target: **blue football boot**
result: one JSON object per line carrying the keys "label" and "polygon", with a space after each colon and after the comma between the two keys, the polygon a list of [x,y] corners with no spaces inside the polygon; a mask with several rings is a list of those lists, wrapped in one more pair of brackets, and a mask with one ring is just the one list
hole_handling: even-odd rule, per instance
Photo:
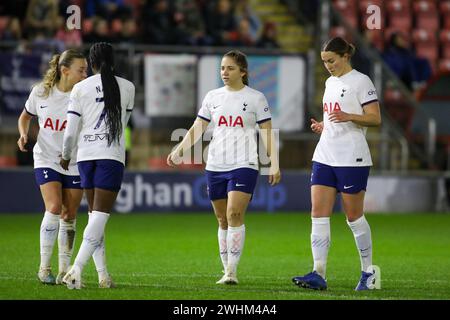
{"label": "blue football boot", "polygon": [[367,272],[362,271],[360,280],[356,288],[355,287],[355,291],[360,291],[377,289],[381,289],[381,275],[380,268],[377,266],[373,265],[368,268]]}
{"label": "blue football boot", "polygon": [[327,289],[327,285],[326,280],[315,271],[309,273],[304,276],[298,276],[293,278],[292,281],[297,285],[300,287],[316,290],[325,290]]}

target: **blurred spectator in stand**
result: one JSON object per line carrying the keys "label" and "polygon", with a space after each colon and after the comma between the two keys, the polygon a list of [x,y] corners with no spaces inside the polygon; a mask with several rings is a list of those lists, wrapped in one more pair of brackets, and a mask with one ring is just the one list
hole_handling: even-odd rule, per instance
{"label": "blurred spectator in stand", "polygon": [[58,29],[56,33],[55,39],[62,41],[67,49],[70,48],[77,48],[81,46],[82,44],[82,38],[81,31],[76,29],[68,30],[66,24],[66,20],[61,16],[59,16],[57,20],[58,24]]}
{"label": "blurred spectator in stand", "polygon": [[201,13],[200,8],[195,1],[191,0],[175,0],[175,20],[180,28],[185,32],[185,43],[181,44],[194,45],[212,45],[212,38],[206,34],[205,25],[204,19]]}
{"label": "blurred spectator in stand", "polygon": [[252,9],[249,3],[249,0],[237,0],[234,12],[235,18],[238,26],[240,23],[240,21],[244,19],[248,21],[248,28],[251,39],[255,44],[259,38],[261,30],[261,21],[257,15]]}
{"label": "blurred spectator in stand", "polygon": [[395,32],[391,37],[387,47],[382,54],[384,60],[404,84],[408,88],[413,91],[417,86],[417,85],[429,79],[431,75],[431,68],[427,60],[417,57],[410,47],[403,34],[399,32]]}
{"label": "blurred spectator in stand", "polygon": [[85,4],[85,17],[89,18],[95,16],[99,16],[105,19],[109,22],[115,19],[119,19],[124,20],[132,17],[132,9],[124,3],[124,0],[88,0]]}
{"label": "blurred spectator in stand", "polygon": [[5,41],[18,41],[22,39],[22,31],[19,19],[15,17],[9,17],[6,27],[0,35],[0,40]]}
{"label": "blurred spectator in stand", "polygon": [[19,21],[24,21],[26,16],[28,5],[29,0],[17,0],[11,1],[3,0],[1,1],[0,2],[0,16],[10,16],[15,17],[19,19]]}
{"label": "blurred spectator in stand", "polygon": [[108,23],[105,19],[98,17],[97,17],[93,19],[93,23],[92,32],[89,33],[85,35],[84,34],[83,41],[88,43],[103,42],[110,42],[111,38],[109,34],[109,28]]}
{"label": "blurred spectator in stand", "polygon": [[275,23],[267,21],[264,25],[261,37],[260,38],[257,43],[257,47],[269,49],[276,49],[280,48],[280,47],[277,40],[277,27]]}
{"label": "blurred spectator in stand", "polygon": [[219,46],[230,46],[233,42],[237,40],[237,30],[236,23],[230,0],[219,0],[209,11],[207,17],[207,31],[209,35],[213,38],[213,44]]}
{"label": "blurred spectator in stand", "polygon": [[136,22],[132,19],[131,18],[123,21],[120,29],[116,35],[114,42],[118,43],[122,43],[131,44],[136,43],[137,39],[137,27]]}
{"label": "blurred spectator in stand", "polygon": [[234,46],[238,46],[251,47],[255,46],[256,42],[253,38],[251,34],[250,28],[250,22],[247,18],[242,18],[241,20],[240,18],[237,34],[237,39],[231,43]]}
{"label": "blurred spectator in stand", "polygon": [[173,44],[177,43],[177,37],[175,27],[175,23],[173,19],[173,11],[169,6],[169,2],[166,0],[147,0],[143,7],[142,18],[143,42],[160,45],[169,44]]}
{"label": "blurred spectator in stand", "polygon": [[30,0],[27,10],[24,24],[25,26],[25,30],[28,39],[32,39],[38,36],[41,37],[53,37],[55,33],[57,26],[58,8],[58,4],[57,0]]}

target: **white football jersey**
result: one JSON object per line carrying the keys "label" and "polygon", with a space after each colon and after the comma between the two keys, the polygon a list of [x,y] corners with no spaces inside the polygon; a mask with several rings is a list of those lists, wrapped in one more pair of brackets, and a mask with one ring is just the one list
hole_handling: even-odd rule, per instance
{"label": "white football jersey", "polygon": [[103,88],[100,74],[96,74],[80,82],[75,85],[70,96],[70,101],[68,109],[68,129],[64,138],[63,155],[63,159],[68,159],[68,149],[73,148],[72,141],[77,141],[78,150],[77,157],[77,161],[97,160],[104,159],[115,160],[125,164],[125,152],[124,131],[134,106],[135,87],[133,83],[123,78],[116,76],[120,92],[122,111],[122,133],[120,139],[120,143],[114,142],[108,147],[106,124],[105,118]]}
{"label": "white football jersey", "polygon": [[69,165],[69,171],[65,171],[59,164],[62,152],[63,138],[66,125],[66,118],[70,95],[70,92],[62,92],[54,85],[47,98],[42,97],[43,89],[42,84],[38,84],[32,90],[25,104],[25,109],[30,115],[38,117],[39,128],[40,128],[36,143],[33,149],[34,168],[42,168],[47,167],[66,175],[79,175],[78,169],[76,163],[76,149],[72,154],[71,161]]}
{"label": "white football jersey", "polygon": [[321,163],[332,166],[348,166],[352,167],[365,166],[372,166],[372,161],[370,151],[365,136],[367,128],[358,125],[350,121],[338,123],[333,123],[328,120],[329,113],[335,110],[341,110],[347,113],[362,115],[364,106],[373,102],[378,101],[376,90],[372,82],[369,77],[353,69],[352,71],[340,77],[331,76],[326,80],[323,101],[323,130],[318,144],[316,147],[312,160]]}
{"label": "white football jersey", "polygon": [[231,91],[224,87],[210,91],[206,95],[199,110],[198,117],[210,122],[213,126],[213,137],[209,145],[208,156],[206,170],[215,171],[227,171],[245,167],[258,170],[258,153],[256,138],[256,125],[272,119],[268,103],[263,93],[246,86],[238,91]]}

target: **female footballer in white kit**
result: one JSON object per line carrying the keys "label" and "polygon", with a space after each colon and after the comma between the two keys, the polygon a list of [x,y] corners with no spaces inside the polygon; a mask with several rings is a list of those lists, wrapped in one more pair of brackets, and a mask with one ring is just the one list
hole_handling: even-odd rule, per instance
{"label": "female footballer in white kit", "polygon": [[72,156],[72,152],[77,145],[77,162],[81,178],[81,187],[85,190],[90,211],[88,224],[84,230],[82,243],[73,265],[63,279],[69,289],[80,289],[82,270],[92,255],[100,249],[103,254],[103,260],[100,265],[96,264],[100,288],[112,288],[114,284],[106,268],[104,237],[105,227],[109,217],[122,183],[125,159],[125,150],[124,131],[134,106],[135,86],[129,81],[114,75],[114,68],[113,47],[107,43],[96,43],[90,48],[89,59],[91,67],[95,74],[74,86],[70,98],[70,102],[67,113],[67,127],[64,135],[61,165],[66,170]]}
{"label": "female footballer in white kit", "polygon": [[[34,167],[35,177],[40,189],[45,205],[45,213],[40,228],[40,252],[41,260],[38,275],[39,280],[45,284],[61,284],[70,262],[73,251],[76,227],[76,215],[82,196],[79,173],[74,160],[69,164],[68,171],[63,170],[59,165],[59,159],[62,149],[63,136],[66,125],[66,115],[71,90],[76,83],[86,78],[87,74],[87,62],[82,53],[74,50],[67,50],[60,54],[54,55],[49,63],[49,67],[42,81],[32,89],[18,122],[20,137],[17,142],[21,152],[28,152],[25,148],[28,138],[29,125],[33,116],[37,116],[40,128],[36,143],[33,149]],[[51,271],[51,258],[56,238],[58,236],[58,264],[59,270],[56,280]]]}
{"label": "female footballer in white kit", "polygon": [[293,282],[301,287],[319,290],[327,289],[326,274],[327,258],[330,245],[330,220],[337,193],[341,193],[343,207],[349,226],[353,233],[360,258],[362,272],[359,283],[354,290],[380,289],[380,269],[372,264],[372,244],[370,227],[363,213],[364,199],[370,168],[372,164],[371,155],[365,136],[368,127],[381,125],[381,118],[376,90],[369,77],[353,69],[350,63],[351,57],[356,49],[339,36],[328,41],[323,47],[321,57],[327,70],[332,75],[326,80],[323,101],[323,122],[318,122],[312,118],[311,131],[322,135],[313,155],[313,165],[311,177],[312,224],[311,243],[314,266],[312,272],[304,276],[293,277]]}
{"label": "female footballer in white kit", "polygon": [[245,238],[245,229],[244,218],[247,207],[254,191],[258,174],[258,155],[256,141],[256,124],[259,125],[261,136],[271,160],[271,166],[269,174],[269,184],[274,185],[279,183],[281,176],[279,168],[275,143],[272,132],[271,116],[267,100],[261,92],[248,87],[248,65],[246,57],[242,52],[234,50],[225,54],[221,62],[221,77],[225,86],[208,92],[204,99],[196,120],[181,143],[170,153],[166,162],[171,166],[178,164],[183,156],[201,137],[210,122],[214,126],[213,136],[209,147],[206,171],[208,194],[219,224],[218,234],[219,250],[225,274],[217,283],[222,284],[238,284],[237,267],[243,250]]}

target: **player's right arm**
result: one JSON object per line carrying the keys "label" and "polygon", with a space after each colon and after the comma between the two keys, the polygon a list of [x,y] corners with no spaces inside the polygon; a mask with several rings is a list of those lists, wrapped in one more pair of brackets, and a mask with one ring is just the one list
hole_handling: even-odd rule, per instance
{"label": "player's right arm", "polygon": [[24,109],[21,114],[18,121],[18,128],[20,136],[17,142],[19,149],[23,152],[27,152],[28,150],[24,148],[28,140],[28,134],[30,122],[32,118],[32,116]]}
{"label": "player's right arm", "polygon": [[193,124],[185,136],[180,144],[176,146],[174,150],[168,155],[167,160],[167,164],[172,167],[180,163],[180,159],[183,155],[185,151],[190,149],[202,136],[208,126],[209,122],[199,117],[197,117]]}
{"label": "player's right arm", "polygon": [[313,118],[311,118],[311,129],[314,133],[321,134],[323,130],[323,120],[322,122],[318,122]]}

